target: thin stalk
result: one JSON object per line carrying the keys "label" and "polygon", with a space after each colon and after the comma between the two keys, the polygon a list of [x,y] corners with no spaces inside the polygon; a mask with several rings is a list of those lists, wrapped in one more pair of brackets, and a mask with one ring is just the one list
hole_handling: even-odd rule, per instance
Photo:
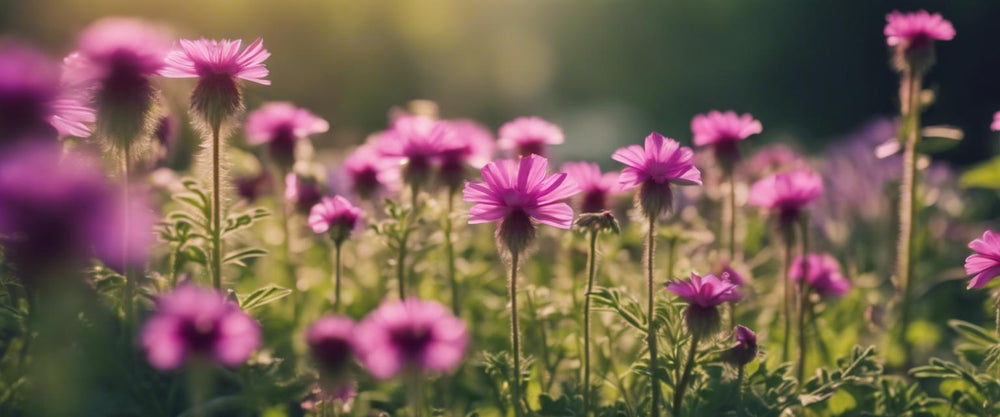
{"label": "thin stalk", "polygon": [[655,294],[654,263],[656,225],[656,217],[651,215],[648,219],[647,252],[646,267],[647,277],[648,327],[647,336],[650,364],[650,369],[651,375],[650,379],[651,393],[651,416],[655,417],[659,416],[660,392],[659,382],[656,376],[657,362],[657,344],[655,320]]}
{"label": "thin stalk", "polygon": [[218,290],[221,289],[222,281],[222,264],[221,213],[221,154],[220,150],[221,144],[220,133],[221,127],[221,123],[216,123],[212,128],[212,205],[211,209],[212,227],[212,263],[211,267],[213,287]]}
{"label": "thin stalk", "polygon": [[696,360],[697,347],[700,339],[698,332],[693,332],[687,357],[683,373],[677,387],[674,392],[673,407],[673,416],[679,417],[683,398],[685,392]]}
{"label": "thin stalk", "polygon": [[736,188],[735,177],[732,168],[729,173],[729,210],[728,214],[729,238],[728,244],[729,262],[734,262],[736,254],[736,205]]}
{"label": "thin stalk", "polygon": [[399,241],[399,247],[397,259],[397,273],[399,292],[399,296],[401,300],[406,299],[406,266],[407,246],[412,224],[416,221],[418,206],[419,187],[415,182],[411,186],[411,210],[404,220],[402,236]]}
{"label": "thin stalk", "polygon": [[783,308],[784,330],[782,357],[782,362],[786,362],[789,360],[791,336],[791,317],[792,311],[791,300],[792,292],[789,273],[793,257],[793,237],[794,233],[786,233],[785,239],[784,258],[784,262],[782,274],[783,288]]}
{"label": "thin stalk", "polygon": [[335,242],[334,246],[335,256],[335,266],[334,289],[334,310],[339,313],[341,311],[340,307],[341,297],[342,257],[341,259],[342,247],[342,242]]}
{"label": "thin stalk", "polygon": [[737,396],[736,401],[736,413],[737,417],[741,417],[743,415],[742,411],[743,396],[743,392],[742,387],[745,375],[745,369],[744,365],[739,365],[738,369],[736,385]]}
{"label": "thin stalk", "polygon": [[996,327],[996,332],[999,337],[1000,335],[1000,293],[998,293],[997,299],[995,305],[996,314],[995,312]]}
{"label": "thin stalk", "polygon": [[802,277],[797,286],[798,308],[798,342],[799,348],[798,355],[797,374],[800,388],[804,381],[807,350],[806,327],[806,312],[812,309],[808,302],[809,290],[806,286],[806,278],[809,273],[809,264],[806,260],[809,254],[809,245],[808,220],[804,215],[800,220],[800,231],[801,251],[803,259],[802,266]]}
{"label": "thin stalk", "polygon": [[906,137],[903,158],[903,174],[900,186],[899,222],[900,222],[897,257],[897,272],[901,295],[901,317],[899,329],[898,341],[904,352],[904,363],[909,363],[912,349],[906,338],[906,331],[911,319],[910,300],[912,296],[912,245],[913,231],[912,226],[916,210],[916,201],[917,181],[916,177],[917,163],[917,146],[919,142],[921,74],[914,73],[912,69],[907,69],[903,74],[900,92],[901,109],[906,121]]}
{"label": "thin stalk", "polygon": [[130,173],[130,152],[128,146],[123,146],[122,151],[121,170],[123,215],[122,242],[122,261],[123,273],[126,282],[125,291],[125,309],[126,321],[130,328],[134,324],[133,321],[135,314],[134,297],[136,289],[136,284],[131,273],[130,263],[128,257],[129,247],[130,221],[129,216],[131,211],[130,202],[129,177]]}
{"label": "thin stalk", "polygon": [[596,246],[598,231],[591,231],[589,238],[588,265],[588,276],[587,287],[584,300],[584,363],[583,394],[585,413],[587,416],[591,415],[590,398],[590,332],[591,328],[590,307],[591,303],[590,299],[590,295],[593,289],[596,273]]}
{"label": "thin stalk", "polygon": [[452,218],[454,207],[454,202],[456,187],[450,187],[448,191],[447,200],[447,208],[444,229],[445,248],[446,252],[447,270],[447,277],[450,284],[451,292],[452,312],[456,317],[460,317],[461,305],[460,307],[459,289],[456,275],[455,254],[454,243],[452,238],[453,228],[453,222]]}
{"label": "thin stalk", "polygon": [[517,273],[519,258],[519,253],[512,250],[511,257],[511,267],[510,278],[508,282],[509,294],[511,305],[511,344],[513,359],[513,372],[512,401],[516,417],[522,417],[522,412],[520,404],[521,398],[520,374],[521,370],[520,363],[520,346],[517,307]]}
{"label": "thin stalk", "polygon": [[421,380],[418,374],[415,373],[408,378],[407,384],[409,400],[412,408],[412,416],[417,417],[421,417],[424,409],[424,398],[422,388]]}

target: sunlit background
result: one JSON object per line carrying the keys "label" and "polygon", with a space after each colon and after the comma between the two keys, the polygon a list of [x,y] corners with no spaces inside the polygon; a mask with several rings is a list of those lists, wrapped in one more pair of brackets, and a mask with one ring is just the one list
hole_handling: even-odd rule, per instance
{"label": "sunlit background", "polygon": [[7,0],[0,3],[0,32],[37,43],[58,56],[71,50],[74,34],[93,20],[108,15],[140,16],[172,26],[179,36],[262,38],[270,51],[271,87],[248,87],[248,108],[273,99],[291,100],[332,121],[332,131],[315,138],[320,147],[361,143],[366,134],[385,126],[388,108],[419,98],[436,100],[444,117],[473,117],[493,127],[518,115],[538,114],[565,127],[569,145],[556,150],[559,157],[605,159],[618,145],[634,142],[653,129],[689,142],[689,119],[696,113],[715,108],[752,112],[766,126],[761,141],[792,140],[813,151],[869,121],[873,116],[894,114],[897,77],[889,70],[882,29],[887,11],[929,8],[953,21],[959,36],[938,48],[938,63],[929,76],[928,85],[938,91],[938,101],[925,116],[926,124],[951,124],[963,128],[967,137],[959,146],[935,157],[965,165],[985,158],[995,149],[996,137],[988,130],[992,113],[1000,108],[1000,30],[995,22],[1000,13],[1000,3],[991,1],[803,1],[799,0],[666,2],[549,0],[543,1],[510,0],[330,1],[304,0],[262,1]]}

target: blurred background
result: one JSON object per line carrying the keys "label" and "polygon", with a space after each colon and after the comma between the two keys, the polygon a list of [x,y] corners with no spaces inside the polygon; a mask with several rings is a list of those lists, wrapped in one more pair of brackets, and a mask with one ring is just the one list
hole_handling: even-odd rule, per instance
{"label": "blurred background", "polygon": [[926,113],[925,124],[955,124],[967,133],[960,145],[934,157],[962,166],[985,159],[995,151],[997,136],[988,130],[993,112],[1000,110],[1000,25],[1000,1],[817,1],[783,0],[754,1],[704,0],[696,2],[530,0],[431,0],[409,1],[306,0],[146,1],[122,0],[0,0],[0,33],[34,42],[58,57],[72,49],[74,34],[93,20],[108,15],[140,16],[174,26],[178,35],[252,39],[261,35],[273,56],[268,62],[273,86],[249,86],[248,108],[267,100],[291,100],[330,120],[331,132],[314,138],[319,148],[355,144],[386,124],[387,109],[420,98],[438,101],[443,117],[472,117],[494,128],[517,115],[537,114],[564,126],[569,143],[556,151],[561,158],[589,158],[604,162],[616,147],[639,140],[652,129],[688,142],[691,116],[714,108],[753,113],[766,126],[760,142],[794,141],[807,150],[817,150],[878,116],[892,116],[897,110],[897,77],[890,69],[882,29],[887,11],[925,9],[942,13],[958,29],[956,40],[938,45],[938,63],[928,76],[928,86],[937,90],[937,103]]}

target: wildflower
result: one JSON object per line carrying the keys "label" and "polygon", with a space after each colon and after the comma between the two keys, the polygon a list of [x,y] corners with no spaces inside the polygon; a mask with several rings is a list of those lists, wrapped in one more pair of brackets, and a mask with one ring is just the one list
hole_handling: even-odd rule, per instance
{"label": "wildflower", "polygon": [[774,212],[782,225],[789,225],[798,219],[803,208],[822,195],[824,188],[821,176],[815,172],[804,170],[797,170],[789,172],[773,174],[758,181],[752,185],[748,202],[751,205],[764,208]]}
{"label": "wildflower", "polygon": [[493,155],[496,145],[491,133],[486,128],[471,120],[453,120],[444,122],[451,128],[452,134],[446,136],[442,144],[442,150],[440,154],[440,162],[439,175],[441,182],[452,190],[456,190],[464,181],[465,166],[470,166],[476,169],[480,169],[490,161]]}
{"label": "wildflower", "polygon": [[513,151],[515,155],[524,157],[534,154],[547,157],[547,146],[562,144],[564,140],[564,133],[559,126],[538,117],[531,116],[517,118],[502,125],[499,130],[498,146],[504,150]]}
{"label": "wildflower", "polygon": [[267,145],[269,154],[278,167],[285,171],[291,168],[295,161],[295,149],[297,141],[312,135],[326,132],[329,128],[328,122],[305,109],[297,107],[288,102],[271,102],[262,105],[260,109],[250,113],[247,117],[245,128],[248,138],[248,142],[253,145]]}
{"label": "wildflower", "polygon": [[734,284],[738,287],[742,287],[746,282],[746,280],[743,275],[733,268],[732,264],[726,261],[723,265],[718,276]]}
{"label": "wildflower", "polygon": [[845,295],[851,288],[850,282],[841,274],[839,265],[835,258],[827,254],[812,253],[805,257],[799,256],[793,261],[788,274],[790,280],[797,281],[802,281],[804,276],[804,281],[806,285],[822,297],[839,297]]}
{"label": "wildflower", "polygon": [[359,147],[344,160],[343,167],[347,174],[349,186],[354,193],[363,199],[370,199],[386,193],[395,192],[399,187],[399,165],[392,160],[380,157],[374,145],[365,144]]}
{"label": "wildflower", "polygon": [[311,355],[316,362],[320,371],[321,378],[326,386],[342,386],[351,379],[351,366],[355,357],[353,343],[355,324],[351,319],[341,316],[331,315],[319,319],[309,327],[306,336],[306,341]]}
{"label": "wildflower", "polygon": [[598,213],[608,208],[608,198],[621,189],[618,183],[619,172],[601,173],[600,169],[597,164],[586,162],[564,163],[560,170],[568,175],[570,179],[577,184],[581,194],[580,213]]}
{"label": "wildflower", "polygon": [[463,192],[464,200],[474,204],[470,211],[469,225],[499,221],[496,236],[500,247],[515,252],[522,252],[534,237],[536,222],[564,229],[571,228],[573,217],[572,208],[562,201],[577,193],[577,187],[565,173],[547,175],[548,159],[537,155],[531,155],[517,160],[501,160],[488,163],[482,170],[483,182],[467,182]]}
{"label": "wildflower", "polygon": [[993,121],[991,125],[991,130],[996,131],[1000,131],[1000,111],[999,111],[994,114]]}
{"label": "wildflower", "polygon": [[355,344],[359,356],[366,369],[378,379],[389,379],[405,369],[424,372],[449,372],[455,369],[463,359],[468,341],[468,336],[465,324],[454,316],[443,306],[435,302],[410,298],[385,303],[365,317],[355,329]]}
{"label": "wildflower", "polygon": [[917,12],[905,13],[894,11],[886,16],[887,23],[884,29],[887,44],[895,49],[895,65],[898,70],[909,68],[922,72],[932,64],[934,59],[933,46],[933,41],[947,41],[953,39],[956,33],[952,24],[937,13],[932,14],[922,10]]}
{"label": "wildflower", "polygon": [[407,115],[399,117],[393,121],[391,128],[380,135],[378,141],[378,149],[381,155],[393,159],[402,164],[402,178],[406,183],[416,187],[423,186],[430,179],[430,175],[435,163],[437,163],[444,145],[452,133],[451,129],[446,123],[438,121],[426,116],[416,116]]}
{"label": "wildflower", "polygon": [[191,97],[191,106],[197,116],[210,127],[217,128],[242,109],[242,96],[237,83],[240,79],[264,85],[270,85],[270,81],[265,80],[269,73],[263,62],[271,55],[263,46],[263,39],[258,39],[241,51],[241,40],[208,40],[203,38],[196,40],[180,39],[180,49],[173,50],[165,57],[166,67],[160,72],[163,76],[173,78],[199,78]]}
{"label": "wildflower", "polygon": [[187,362],[195,358],[217,362],[226,366],[237,366],[246,361],[260,343],[260,329],[258,323],[240,309],[237,304],[226,299],[224,295],[216,290],[200,288],[191,284],[185,284],[168,294],[161,296],[157,302],[157,311],[144,327],[141,339],[151,365],[160,370],[171,370],[179,368]]}
{"label": "wildflower", "polygon": [[107,140],[115,149],[124,149],[132,146],[135,140],[148,135],[154,127],[150,122],[155,107],[156,91],[150,77],[157,75],[165,66],[165,58],[170,49],[170,42],[164,30],[138,19],[124,18],[105,18],[93,23],[82,32],[78,39],[77,50],[64,60],[67,77],[84,86],[90,91],[97,110],[97,131],[99,136]]}
{"label": "wildflower", "polygon": [[696,115],[691,122],[691,129],[694,135],[693,140],[694,145],[699,147],[708,146],[712,147],[718,159],[725,166],[731,168],[732,163],[739,157],[738,143],[752,135],[762,133],[762,124],[750,114],[739,115],[733,111],[721,112],[713,110],[706,114]]}
{"label": "wildflower", "polygon": [[308,211],[321,200],[323,193],[322,186],[318,178],[309,173],[289,172],[285,178],[285,191],[284,195],[286,202],[299,211],[304,212]]}
{"label": "wildflower", "polygon": [[361,209],[351,204],[345,197],[339,195],[332,198],[323,197],[320,202],[312,207],[308,219],[308,224],[316,234],[328,233],[332,240],[338,245],[348,238],[350,234],[361,227],[363,213]]}
{"label": "wildflower", "polygon": [[736,339],[736,343],[731,347],[723,352],[722,356],[724,360],[737,366],[743,366],[749,363],[756,358],[758,352],[757,335],[750,329],[741,325],[737,325],[734,331]]}
{"label": "wildflower", "polygon": [[619,176],[619,182],[624,190],[641,187],[637,199],[645,217],[654,218],[671,209],[673,198],[670,184],[687,185],[702,185],[701,173],[692,163],[693,153],[690,148],[680,146],[674,139],[666,138],[656,132],[652,132],[646,137],[644,147],[633,145],[619,149],[612,155],[613,159],[626,165]]}
{"label": "wildflower", "polygon": [[685,313],[686,322],[691,331],[702,336],[713,333],[718,328],[720,317],[717,307],[723,303],[741,300],[742,296],[738,293],[736,284],[724,278],[720,278],[710,274],[703,277],[693,273],[688,281],[675,280],[668,284],[668,290],[683,298],[689,303]]}
{"label": "wildflower", "polygon": [[0,46],[0,142],[5,145],[20,141],[61,136],[75,136],[84,137],[91,134],[87,124],[94,121],[94,111],[83,105],[82,97],[61,85],[59,68],[45,56],[32,48],[4,41]]}
{"label": "wildflower", "polygon": [[[92,235],[97,256],[106,266],[123,273],[130,267],[141,267],[147,262],[151,248],[154,242],[154,235],[153,228],[158,220],[150,208],[147,196],[137,187],[129,192],[130,198],[126,205],[122,205],[120,201],[103,210],[98,219],[98,224],[94,227],[101,232]],[[108,198],[110,204],[112,198]]]}
{"label": "wildflower", "polygon": [[969,289],[981,289],[994,278],[1000,274],[1000,235],[991,230],[986,230],[981,237],[972,241],[968,245],[975,253],[967,257],[965,263],[965,269],[967,274],[974,275],[967,287]]}

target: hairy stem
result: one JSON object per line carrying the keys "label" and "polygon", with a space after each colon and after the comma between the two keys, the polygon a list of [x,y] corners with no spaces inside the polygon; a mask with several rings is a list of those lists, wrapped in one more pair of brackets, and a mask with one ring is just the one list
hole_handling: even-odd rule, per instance
{"label": "hairy stem", "polygon": [[122,148],[121,173],[123,214],[122,243],[122,272],[126,282],[125,291],[125,309],[126,321],[130,327],[134,324],[135,307],[134,298],[136,290],[136,284],[131,269],[128,257],[129,249],[130,221],[129,217],[131,212],[130,201],[129,179],[130,171],[130,152],[127,145]]}
{"label": "hairy stem", "polygon": [[460,307],[459,289],[456,275],[455,254],[454,243],[452,238],[453,228],[453,223],[452,218],[454,207],[454,203],[456,188],[452,187],[448,189],[447,202],[447,208],[444,229],[445,249],[446,253],[447,271],[447,277],[449,281],[451,292],[451,296],[452,312],[456,317],[460,317],[461,305]]}
{"label": "hairy stem", "polygon": [[590,333],[591,327],[590,308],[591,304],[590,295],[593,290],[593,286],[596,274],[596,246],[598,231],[591,231],[589,238],[588,265],[588,276],[587,287],[584,300],[584,363],[583,394],[584,402],[585,416],[591,415],[590,398],[591,387],[590,382]]}
{"label": "hairy stem", "polygon": [[222,285],[222,263],[221,198],[221,142],[220,135],[221,125],[217,122],[212,128],[212,205],[211,209],[212,227],[211,240],[212,238],[212,263],[211,267],[213,287],[218,290]]}
{"label": "hairy stem", "polygon": [[903,161],[903,173],[900,187],[899,222],[900,220],[896,270],[901,299],[900,304],[900,325],[898,331],[898,342],[903,351],[906,365],[910,362],[912,348],[906,338],[906,330],[911,320],[910,300],[912,295],[912,256],[913,222],[916,210],[916,201],[917,181],[916,177],[920,123],[920,107],[921,75],[909,69],[903,72],[900,92],[901,112],[906,122]]}
{"label": "hairy stem", "polygon": [[682,376],[674,392],[673,405],[673,416],[678,417],[682,415],[680,414],[683,397],[690,379],[691,374],[696,360],[697,347],[699,342],[699,332],[692,332],[690,347]]}
{"label": "hairy stem", "polygon": [[342,242],[335,242],[335,266],[334,289],[334,310],[339,313],[341,310],[340,306],[341,300],[341,288],[342,266],[342,260],[341,256]]}
{"label": "hairy stem", "polygon": [[511,305],[511,344],[513,360],[512,403],[516,417],[522,417],[522,412],[520,404],[521,398],[521,391],[520,380],[521,376],[520,357],[520,345],[517,306],[517,273],[519,258],[519,253],[512,250],[511,257],[511,267],[510,278],[508,282],[509,294]]}
{"label": "hairy stem", "polygon": [[650,379],[651,393],[651,416],[658,417],[659,415],[660,396],[661,394],[658,380],[656,376],[657,364],[657,342],[655,320],[655,293],[654,262],[656,227],[656,217],[651,215],[648,219],[646,273],[647,271],[647,283],[648,325],[647,338],[649,354],[651,375]]}

